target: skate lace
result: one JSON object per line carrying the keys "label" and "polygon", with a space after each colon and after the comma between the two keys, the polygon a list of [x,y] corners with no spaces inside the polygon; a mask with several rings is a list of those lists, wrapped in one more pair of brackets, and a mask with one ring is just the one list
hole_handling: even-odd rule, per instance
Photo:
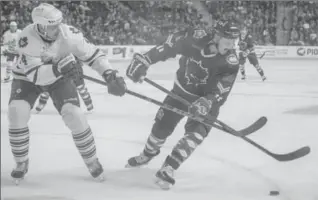
{"label": "skate lace", "polygon": [[99,168],[98,162],[96,161],[93,162],[89,164],[88,163],[88,168],[90,172],[92,172]]}
{"label": "skate lace", "polygon": [[174,169],[170,166],[166,166],[162,168],[162,171],[167,173],[170,177],[174,177]]}
{"label": "skate lace", "polygon": [[136,162],[141,163],[145,162],[149,160],[149,158],[143,154],[141,154],[135,158]]}
{"label": "skate lace", "polygon": [[26,162],[21,162],[23,163],[17,163],[17,165],[15,169],[13,170],[16,171],[21,171],[21,172],[25,171],[27,167]]}

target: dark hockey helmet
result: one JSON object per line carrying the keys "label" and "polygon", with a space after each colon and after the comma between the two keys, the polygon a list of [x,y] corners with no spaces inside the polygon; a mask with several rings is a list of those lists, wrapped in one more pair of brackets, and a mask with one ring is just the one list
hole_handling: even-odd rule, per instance
{"label": "dark hockey helmet", "polygon": [[219,20],[216,24],[214,28],[217,34],[222,37],[230,39],[236,39],[238,38],[240,34],[240,30],[239,26],[236,22],[229,20]]}

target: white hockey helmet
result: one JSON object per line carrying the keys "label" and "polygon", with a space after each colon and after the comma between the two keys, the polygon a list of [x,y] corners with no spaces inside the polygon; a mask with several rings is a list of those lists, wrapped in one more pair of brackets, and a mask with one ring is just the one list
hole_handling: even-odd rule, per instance
{"label": "white hockey helmet", "polygon": [[33,23],[37,24],[37,30],[40,35],[46,39],[51,41],[56,39],[59,33],[60,29],[59,27],[63,19],[63,15],[61,11],[52,5],[47,3],[42,3],[37,7],[35,7],[32,11],[32,17]]}
{"label": "white hockey helmet", "polygon": [[10,23],[9,27],[10,25],[10,29],[13,33],[14,32],[17,30],[17,23],[14,21],[10,22]]}

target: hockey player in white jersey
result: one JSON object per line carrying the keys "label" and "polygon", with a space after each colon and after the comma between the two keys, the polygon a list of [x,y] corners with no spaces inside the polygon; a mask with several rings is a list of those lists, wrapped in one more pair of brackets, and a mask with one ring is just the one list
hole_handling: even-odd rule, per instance
{"label": "hockey player in white jersey", "polygon": [[123,96],[126,91],[126,85],[123,78],[117,75],[117,71],[112,69],[104,53],[94,45],[90,43],[85,39],[80,31],[73,27],[62,23],[62,12],[50,4],[42,3],[38,7],[34,8],[31,15],[33,22],[24,29],[19,36],[18,44],[19,58],[17,67],[13,71],[14,78],[13,78],[8,111],[10,142],[16,165],[11,174],[14,179],[18,180],[23,179],[28,170],[29,159],[28,155],[29,149],[29,134],[28,122],[30,118],[30,112],[36,100],[40,93],[45,92],[49,93],[55,107],[61,115],[62,119],[71,132],[76,146],[86,165],[91,175],[98,180],[103,180],[103,168],[98,159],[96,153],[96,149],[93,134],[83,112],[79,107],[79,99],[76,87],[72,81],[78,74],[74,56],[75,56],[100,74],[108,85],[108,93],[117,96]]}
{"label": "hockey player in white jersey", "polygon": [[10,29],[5,32],[3,36],[3,45],[8,47],[4,50],[3,54],[6,56],[6,74],[3,80],[3,82],[8,82],[12,80],[11,72],[13,67],[16,63],[18,55],[17,50],[17,44],[18,36],[21,31],[17,27],[17,23],[13,21],[10,24]]}

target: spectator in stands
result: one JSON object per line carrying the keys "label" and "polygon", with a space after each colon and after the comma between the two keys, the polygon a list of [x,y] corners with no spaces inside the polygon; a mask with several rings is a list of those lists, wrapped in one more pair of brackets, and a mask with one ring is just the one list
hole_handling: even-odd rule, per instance
{"label": "spectator in stands", "polygon": [[[168,34],[182,29],[188,26],[199,27],[206,26],[207,22],[203,21],[202,13],[199,13],[194,3],[190,1],[101,1],[56,1],[54,2],[49,2],[60,8],[65,15],[65,21],[82,30],[86,37],[96,44],[103,45],[110,45],[121,44],[125,45],[136,44],[155,44],[161,41]],[[264,2],[250,1],[206,1],[203,5],[211,14],[212,21],[224,18],[233,18],[240,21],[248,26],[256,40],[260,44],[271,45],[276,43],[276,26],[277,2],[273,1]],[[318,3],[297,1],[288,3],[293,7],[294,12],[291,33],[291,40],[290,44],[294,44],[295,40],[306,45],[317,45],[318,25]],[[16,20],[20,29],[31,23],[31,11],[40,1],[12,1],[2,2],[1,23],[1,31],[6,30],[11,20]]]}

